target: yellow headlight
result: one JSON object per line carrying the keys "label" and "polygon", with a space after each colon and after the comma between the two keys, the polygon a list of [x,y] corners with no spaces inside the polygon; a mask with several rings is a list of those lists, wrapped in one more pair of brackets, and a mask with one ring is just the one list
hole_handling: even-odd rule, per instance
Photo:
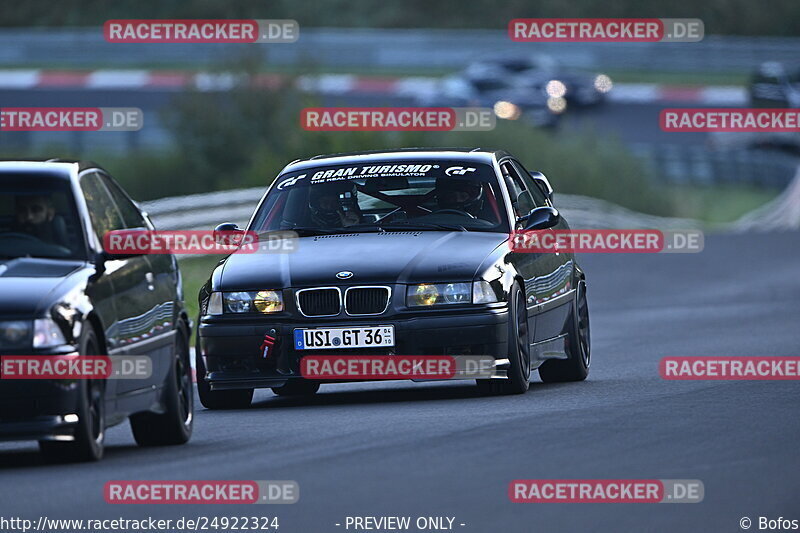
{"label": "yellow headlight", "polygon": [[434,305],[437,301],[439,297],[439,293],[436,287],[430,284],[421,284],[416,287],[414,298],[417,305],[426,306]]}
{"label": "yellow headlight", "polygon": [[254,307],[260,312],[266,314],[278,312],[283,310],[282,296],[276,291],[266,290],[264,291],[259,291],[256,296],[253,302]]}

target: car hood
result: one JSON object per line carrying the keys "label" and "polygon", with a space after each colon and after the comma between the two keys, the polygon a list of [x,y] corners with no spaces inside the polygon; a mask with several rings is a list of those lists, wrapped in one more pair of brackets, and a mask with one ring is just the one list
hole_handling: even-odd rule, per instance
{"label": "car hood", "polygon": [[[250,290],[274,288],[334,285],[340,283],[354,284],[456,281],[471,281],[486,258],[495,248],[508,239],[508,235],[501,233],[475,232],[403,231],[401,232],[342,234],[298,238],[296,251],[282,254],[242,253],[231,255],[224,264],[220,284],[215,290]],[[336,277],[339,272],[352,272],[352,277],[342,281]]]}
{"label": "car hood", "polygon": [[74,261],[59,261],[28,258],[18,258],[9,260],[0,260],[0,316],[27,317],[33,317],[39,313],[45,305],[48,296],[73,273],[81,268],[82,263]]}

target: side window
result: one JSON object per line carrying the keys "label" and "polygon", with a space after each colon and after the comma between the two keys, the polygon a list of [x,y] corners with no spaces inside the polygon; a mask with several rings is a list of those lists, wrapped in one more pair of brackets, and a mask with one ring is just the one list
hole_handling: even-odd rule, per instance
{"label": "side window", "polygon": [[120,213],[102,182],[98,174],[93,172],[83,175],[80,180],[80,186],[87,205],[94,232],[97,237],[99,242],[102,243],[103,236],[106,232],[114,230],[125,229],[124,223]]}
{"label": "side window", "polygon": [[511,198],[513,208],[516,216],[521,217],[526,215],[535,207],[533,199],[530,195],[524,182],[516,169],[508,162],[501,165],[505,181],[508,187]]}
{"label": "side window", "polygon": [[106,187],[119,210],[125,225],[128,229],[137,228],[146,228],[147,225],[140,211],[125,193],[121,189],[118,184],[103,174],[102,179]]}
{"label": "side window", "polygon": [[545,194],[544,194],[530,174],[519,162],[514,161],[513,164],[514,168],[520,173],[525,184],[534,201],[535,207],[543,207],[548,205]]}

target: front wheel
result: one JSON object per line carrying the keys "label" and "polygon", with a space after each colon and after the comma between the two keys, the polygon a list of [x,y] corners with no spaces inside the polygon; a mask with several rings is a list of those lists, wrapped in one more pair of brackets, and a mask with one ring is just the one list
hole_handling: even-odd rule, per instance
{"label": "front wheel", "polygon": [[543,382],[568,382],[585,380],[588,375],[591,357],[590,330],[588,303],[586,295],[586,283],[582,279],[578,284],[575,300],[573,304],[572,319],[566,340],[567,359],[555,359],[545,362],[539,369],[539,373]]}
{"label": "front wheel", "polygon": [[529,334],[527,309],[523,292],[518,284],[514,284],[509,297],[509,319],[508,356],[509,362],[508,379],[477,380],[478,386],[484,393],[498,395],[523,394],[528,390],[531,367],[530,357]]}
{"label": "front wheel", "polygon": [[[102,458],[104,451],[105,423],[105,384],[103,380],[90,380],[84,379],[77,382],[79,398],[77,408],[78,422],[75,427],[73,441],[53,441],[45,440],[39,441],[39,448],[47,462],[57,462],[97,461]],[[87,325],[79,341],[79,354],[84,355],[99,355],[99,344],[94,330]]]}
{"label": "front wheel", "polygon": [[187,443],[191,436],[193,428],[193,403],[194,399],[187,333],[181,326],[176,341],[171,365],[163,390],[166,411],[162,414],[147,412],[139,413],[131,416],[130,422],[135,441],[141,446],[152,446],[175,445]]}

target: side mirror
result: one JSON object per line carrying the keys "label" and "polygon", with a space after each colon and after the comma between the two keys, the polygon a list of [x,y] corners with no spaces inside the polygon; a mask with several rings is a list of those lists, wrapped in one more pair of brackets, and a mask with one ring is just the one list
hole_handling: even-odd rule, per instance
{"label": "side mirror", "polygon": [[530,174],[535,183],[546,197],[552,202],[553,198],[554,191],[549,181],[544,174],[540,172],[532,171]]}
{"label": "side mirror", "polygon": [[93,282],[99,278],[105,273],[106,269],[105,263],[108,258],[106,252],[96,252],[93,257],[93,262],[95,265],[95,273],[91,275],[89,279]]}
{"label": "side mirror", "polygon": [[220,224],[215,228],[213,234],[215,243],[222,245],[229,245],[238,246],[242,241],[245,231],[238,227],[237,224],[228,222]]}
{"label": "side mirror", "polygon": [[519,218],[517,222],[524,222],[524,230],[538,230],[550,228],[558,224],[561,220],[560,213],[555,208],[549,207],[539,207],[530,211],[528,215]]}

